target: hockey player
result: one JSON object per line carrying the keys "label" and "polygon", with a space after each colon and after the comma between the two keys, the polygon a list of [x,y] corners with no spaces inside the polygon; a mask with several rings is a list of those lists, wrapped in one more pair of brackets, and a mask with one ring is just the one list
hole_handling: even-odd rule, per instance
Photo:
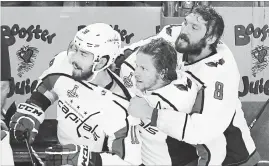
{"label": "hockey player", "polygon": [[[141,164],[141,143],[138,131],[136,125],[140,123],[129,116],[126,111],[131,96],[118,77],[109,70],[108,68],[119,54],[121,43],[120,35],[108,25],[103,23],[96,23],[88,26],[77,32],[67,51],[59,53],[50,63],[50,67],[41,75],[38,86],[27,101],[18,105],[17,112],[12,118],[10,126],[14,131],[14,135],[17,140],[25,139],[24,135],[25,131],[29,133],[29,142],[32,143],[38,131],[40,124],[44,121],[45,111],[51,104],[57,101],[57,121],[58,119],[57,134],[60,145],[49,148],[45,151],[48,155],[46,165],[62,165],[66,164],[94,166],[101,165],[137,165]],[[107,153],[98,153],[107,150]],[[58,158],[60,161],[53,161]]]}
{"label": "hockey player", "polygon": [[[178,112],[173,109],[160,109],[150,106],[146,100],[142,98],[135,98],[130,102],[129,113],[142,119],[146,118],[151,119],[151,123],[161,131],[169,136],[193,145],[196,147],[199,158],[199,165],[255,165],[259,159],[259,155],[252,139],[241,107],[241,103],[238,97],[238,92],[240,75],[233,55],[227,46],[219,41],[224,29],[224,23],[222,18],[212,7],[200,6],[194,9],[185,19],[182,25],[171,25],[164,27],[162,31],[157,35],[134,44],[124,49],[125,52],[130,51],[137,51],[139,47],[149,42],[150,40],[162,37],[173,44],[178,53],[178,69],[185,71],[194,77],[199,86],[196,96],[196,100],[189,115],[185,111],[181,111],[179,106]],[[132,79],[135,56],[131,55],[121,66],[121,72],[125,85],[134,88],[135,83]],[[180,158],[183,156],[172,156]],[[173,94],[175,96],[176,90]]]}
{"label": "hockey player", "polygon": [[[137,96],[145,98],[149,105],[158,109],[173,109],[177,112],[180,107],[180,111],[190,111],[195,101],[195,95],[197,92],[197,85],[191,80],[192,78],[186,73],[182,72],[177,75],[176,71],[177,61],[177,54],[174,48],[166,41],[162,38],[157,39],[153,39],[150,43],[140,47],[136,55],[136,65],[134,73],[134,76],[136,80],[136,87],[141,93],[137,92]],[[196,159],[185,155],[186,149],[181,148],[183,144],[160,130],[152,125],[150,119],[142,118],[140,126],[140,132],[143,144],[142,145],[142,156],[143,164],[148,165],[181,165],[186,164],[186,158],[174,158],[172,156],[183,155],[189,159]],[[141,112],[137,111],[132,113],[136,114]],[[180,80],[176,78],[180,76]],[[135,98],[131,99],[135,101]],[[134,116],[140,116],[139,114]]]}

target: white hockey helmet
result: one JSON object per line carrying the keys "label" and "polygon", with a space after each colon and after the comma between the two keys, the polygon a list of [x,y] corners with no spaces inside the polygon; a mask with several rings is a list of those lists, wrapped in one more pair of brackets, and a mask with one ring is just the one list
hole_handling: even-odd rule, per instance
{"label": "white hockey helmet", "polygon": [[[92,53],[94,55],[94,59],[92,71],[95,75],[99,72],[105,69],[111,65],[115,60],[120,53],[121,45],[121,38],[119,33],[113,29],[110,25],[103,23],[95,23],[89,25],[82,29],[77,32],[73,41],[71,42],[74,44],[79,48]],[[99,70],[95,70],[96,64],[99,62],[100,58],[104,57],[105,55],[108,59],[107,63],[103,68]]]}

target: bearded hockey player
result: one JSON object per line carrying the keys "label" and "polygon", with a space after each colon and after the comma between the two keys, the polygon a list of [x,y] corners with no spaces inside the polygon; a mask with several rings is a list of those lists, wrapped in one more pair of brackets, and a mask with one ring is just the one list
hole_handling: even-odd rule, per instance
{"label": "bearded hockey player", "polygon": [[[133,52],[121,66],[121,74],[127,87],[134,91],[136,83],[133,76],[136,57],[135,55],[139,47],[149,43],[152,39],[156,39],[161,37],[172,43],[177,51],[178,57],[178,70],[185,71],[195,79],[198,86],[195,103],[190,111],[181,111],[181,108],[170,108],[165,109],[159,108],[149,105],[145,99],[141,98],[131,101],[128,110],[131,115],[144,119],[146,118],[151,119],[151,124],[159,130],[171,137],[184,142],[194,145],[199,156],[198,165],[254,165],[259,161],[259,156],[247,125],[238,95],[240,76],[235,60],[232,53],[227,46],[219,41],[224,29],[224,23],[222,18],[213,8],[205,6],[197,6],[190,14],[186,16],[182,25],[168,25],[157,35],[133,44],[129,47],[125,47],[122,52]],[[185,158],[185,156],[179,154],[171,158]],[[177,99],[177,91],[173,91],[173,96]],[[178,92],[178,98],[181,99],[183,94]],[[179,100],[177,101],[182,104],[188,104]],[[191,152],[187,155],[194,155]],[[172,86],[171,84],[166,86]]]}
{"label": "bearded hockey player", "polygon": [[[24,139],[24,133],[29,131],[29,142],[32,143],[38,131],[40,124],[44,121],[45,111],[52,103],[57,102],[57,121],[58,119],[57,134],[60,145],[48,148],[46,152],[48,155],[46,165],[62,165],[66,164],[95,166],[100,165],[137,165],[141,164],[141,142],[136,125],[140,122],[129,116],[126,111],[131,96],[118,77],[108,69],[118,55],[121,44],[121,39],[119,34],[108,25],[103,23],[96,23],[79,30],[70,44],[68,50],[57,55],[50,63],[50,67],[41,75],[38,86],[27,101],[18,105],[17,112],[12,118],[10,126],[14,133],[15,138],[20,141]],[[106,148],[109,151],[105,153],[98,153],[105,151]],[[55,162],[56,158],[60,159]]]}

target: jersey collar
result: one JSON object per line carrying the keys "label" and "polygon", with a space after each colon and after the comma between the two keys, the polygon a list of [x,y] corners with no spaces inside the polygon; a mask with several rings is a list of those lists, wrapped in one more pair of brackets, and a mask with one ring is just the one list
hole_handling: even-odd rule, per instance
{"label": "jersey collar", "polygon": [[183,54],[183,58],[184,66],[187,66],[195,64],[199,62],[202,62],[206,63],[211,61],[215,61],[222,58],[221,54],[218,53],[216,49],[214,49],[209,55],[205,57],[194,62],[189,63],[187,62],[188,60],[187,54]]}

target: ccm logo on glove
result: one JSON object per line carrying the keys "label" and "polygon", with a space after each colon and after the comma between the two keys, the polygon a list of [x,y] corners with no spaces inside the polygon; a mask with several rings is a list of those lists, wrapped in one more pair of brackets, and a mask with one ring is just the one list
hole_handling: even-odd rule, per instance
{"label": "ccm logo on glove", "polygon": [[32,113],[38,116],[41,116],[43,113],[43,111],[40,111],[33,107],[29,105],[23,104],[19,104],[18,108]]}

